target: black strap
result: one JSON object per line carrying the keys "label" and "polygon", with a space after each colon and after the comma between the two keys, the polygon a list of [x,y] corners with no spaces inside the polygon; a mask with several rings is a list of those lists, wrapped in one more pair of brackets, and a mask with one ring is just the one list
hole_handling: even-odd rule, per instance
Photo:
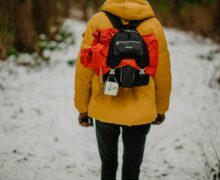
{"label": "black strap", "polygon": [[145,19],[141,20],[133,21],[130,21],[129,26],[130,27],[136,29]]}
{"label": "black strap", "polygon": [[113,26],[114,27],[118,29],[124,26],[120,18],[119,17],[112,14],[108,12],[104,11],[107,16],[111,22]]}
{"label": "black strap", "polygon": [[107,16],[111,22],[113,26],[114,27],[118,29],[122,28],[123,27],[127,27],[132,29],[136,29],[145,19],[141,20],[133,21],[135,20],[129,21],[131,22],[127,25],[123,25],[123,24],[120,18],[117,16],[111,13],[104,11]]}

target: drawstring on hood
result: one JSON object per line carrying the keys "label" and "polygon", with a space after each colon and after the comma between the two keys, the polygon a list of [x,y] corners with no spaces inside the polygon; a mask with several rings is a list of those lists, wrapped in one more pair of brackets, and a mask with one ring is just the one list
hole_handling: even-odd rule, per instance
{"label": "drawstring on hood", "polygon": [[101,8],[101,10],[106,11],[115,15],[125,20],[140,20],[153,17],[155,16],[153,11],[148,1],[144,0],[106,0],[106,1]]}

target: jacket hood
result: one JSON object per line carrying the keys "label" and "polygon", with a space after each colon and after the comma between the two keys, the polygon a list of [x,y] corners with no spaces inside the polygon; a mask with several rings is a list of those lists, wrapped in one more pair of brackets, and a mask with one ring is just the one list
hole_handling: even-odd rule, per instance
{"label": "jacket hood", "polygon": [[148,1],[144,0],[106,0],[106,1],[101,8],[101,10],[106,11],[115,15],[125,20],[139,20],[153,17],[155,16],[153,11]]}

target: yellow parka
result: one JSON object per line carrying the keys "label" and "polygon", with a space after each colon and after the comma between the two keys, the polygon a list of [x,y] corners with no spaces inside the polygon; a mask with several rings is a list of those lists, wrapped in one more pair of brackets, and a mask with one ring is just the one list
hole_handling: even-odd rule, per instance
{"label": "yellow parka", "polygon": [[[119,16],[125,24],[129,22],[129,20],[137,20],[146,19],[137,29],[141,35],[154,33],[156,35],[159,45],[159,63],[155,77],[150,77],[150,81],[148,85],[144,86],[128,88],[119,88],[119,92],[116,97],[104,95],[103,91],[104,87],[100,80],[100,77],[95,74],[93,70],[84,67],[80,61],[80,51],[77,60],[75,78],[75,95],[74,97],[75,105],[79,112],[88,112],[89,116],[101,121],[111,123],[131,126],[134,125],[138,125],[150,123],[156,118],[158,113],[163,114],[168,110],[171,87],[171,77],[169,53],[167,48],[167,44],[162,27],[158,20],[156,19],[153,11],[149,3],[145,0],[107,0],[102,7],[103,10]],[[82,41],[81,48],[90,48],[94,38],[91,34],[98,29],[113,27],[104,12],[99,12],[90,19]]]}

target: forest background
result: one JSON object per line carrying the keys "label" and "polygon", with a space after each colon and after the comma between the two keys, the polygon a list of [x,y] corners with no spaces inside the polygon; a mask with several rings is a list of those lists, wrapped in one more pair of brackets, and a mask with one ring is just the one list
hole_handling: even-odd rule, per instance
{"label": "forest background", "polygon": [[[0,59],[7,59],[8,56],[12,55],[16,55],[20,52],[37,52],[38,55],[42,56],[42,47],[39,45],[40,37],[45,36],[48,41],[54,40],[57,41],[62,41],[62,39],[58,40],[55,38],[57,33],[59,32],[59,28],[65,18],[70,17],[74,17],[86,21],[96,12],[105,0],[83,0],[79,1],[75,0],[8,0],[10,1],[0,0]],[[220,0],[149,0],[153,7],[156,13],[156,15],[165,26],[178,28],[187,31],[192,31],[200,35],[214,39],[215,41],[220,42]]]}

